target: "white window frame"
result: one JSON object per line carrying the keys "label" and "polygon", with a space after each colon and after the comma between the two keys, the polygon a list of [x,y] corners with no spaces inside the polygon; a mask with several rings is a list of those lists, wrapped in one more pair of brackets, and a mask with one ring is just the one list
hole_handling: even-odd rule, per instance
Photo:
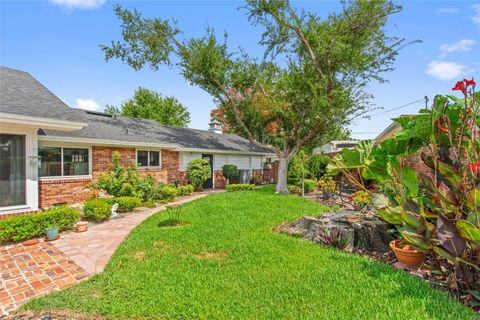
{"label": "white window frame", "polygon": [[[89,146],[65,145],[49,145],[51,144],[43,145],[43,144],[38,146],[38,148],[60,148],[61,154],[61,171],[62,175],[58,176],[39,176],[39,180],[48,180],[77,179],[92,178],[92,148]],[[88,171],[89,171],[87,175],[63,175],[64,168],[63,167],[64,163],[63,148],[74,149],[88,149]],[[39,166],[42,161],[38,155],[38,149],[37,152],[37,156],[39,157]]]}
{"label": "white window frame", "polygon": [[[140,149],[136,149],[135,156],[135,163],[136,163],[139,170],[146,169],[161,169],[162,167],[162,153],[161,149],[147,148],[138,148]],[[146,151],[147,153],[147,160],[149,163],[150,157],[150,152],[158,152],[159,156],[159,165],[157,166],[140,166],[138,163],[138,152],[140,151]]]}

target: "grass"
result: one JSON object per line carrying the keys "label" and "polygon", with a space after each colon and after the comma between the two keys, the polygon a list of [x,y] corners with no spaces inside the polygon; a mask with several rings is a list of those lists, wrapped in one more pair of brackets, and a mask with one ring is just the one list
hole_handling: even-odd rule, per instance
{"label": "grass", "polygon": [[154,215],[132,231],[116,252],[103,273],[69,289],[30,301],[22,310],[69,312],[95,315],[110,319],[183,319],[187,318],[204,319],[390,319],[477,319],[472,312],[443,293],[432,289],[425,283],[407,274],[382,264],[326,247],[272,232],[272,227],[304,215],[317,215],[326,208],[296,196],[274,195],[271,187],[250,191],[218,194],[186,204],[180,216],[191,223],[179,227],[159,227],[169,216],[164,212]]}

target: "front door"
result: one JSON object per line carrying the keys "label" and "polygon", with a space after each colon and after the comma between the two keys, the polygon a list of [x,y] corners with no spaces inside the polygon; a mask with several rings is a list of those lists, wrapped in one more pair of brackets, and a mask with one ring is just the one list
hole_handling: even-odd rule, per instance
{"label": "front door", "polygon": [[9,134],[0,134],[0,207],[5,207],[21,205],[26,205],[26,156],[25,135]]}
{"label": "front door", "polygon": [[209,161],[211,170],[211,174],[210,178],[206,180],[202,186],[203,189],[208,189],[213,188],[213,154],[202,154],[202,159]]}

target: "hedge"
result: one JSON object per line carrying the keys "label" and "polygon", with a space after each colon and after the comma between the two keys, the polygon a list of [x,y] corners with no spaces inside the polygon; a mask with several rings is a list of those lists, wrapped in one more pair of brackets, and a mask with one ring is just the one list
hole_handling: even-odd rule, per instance
{"label": "hedge", "polygon": [[142,206],[142,199],[141,199],[137,197],[117,197],[113,198],[110,198],[110,204],[118,203],[118,207],[117,211],[122,212],[129,212],[138,207]]}
{"label": "hedge", "polygon": [[156,200],[173,201],[178,195],[178,191],[176,187],[172,185],[163,185],[158,187],[154,190],[153,198]]}
{"label": "hedge", "polygon": [[52,208],[37,214],[16,216],[8,218],[4,220],[0,220],[0,243],[12,241],[21,241],[45,235],[45,229],[48,227],[58,227],[60,231],[72,228],[76,222],[80,217],[80,212],[76,209],[65,206],[59,206],[61,207]]}
{"label": "hedge", "polygon": [[181,186],[177,187],[178,195],[181,196],[187,196],[193,193],[194,192],[194,188],[193,185],[183,185],[185,186]]}
{"label": "hedge", "polygon": [[231,184],[226,186],[226,190],[229,192],[240,191],[250,191],[254,189],[255,185],[253,184]]}
{"label": "hedge", "polygon": [[83,206],[83,214],[86,219],[90,221],[101,221],[109,219],[111,215],[112,201],[113,198],[97,198],[95,199],[87,200]]}

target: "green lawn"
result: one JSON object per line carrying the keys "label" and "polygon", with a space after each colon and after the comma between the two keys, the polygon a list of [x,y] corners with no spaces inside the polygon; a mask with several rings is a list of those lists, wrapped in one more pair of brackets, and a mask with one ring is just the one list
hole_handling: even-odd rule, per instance
{"label": "green lawn", "polygon": [[30,310],[64,310],[103,316],[110,319],[126,318],[145,319],[173,318],[218,319],[236,318],[253,319],[477,319],[473,313],[444,294],[432,289],[425,283],[407,274],[378,263],[305,241],[272,232],[271,228],[304,215],[317,215],[325,208],[296,196],[282,196],[273,194],[272,188],[268,187],[256,191],[218,194],[185,205],[182,216],[191,223],[177,228],[157,226],[168,217],[164,212],[150,218],[135,229],[119,248],[103,273],[68,289],[30,302],[23,308]]}

